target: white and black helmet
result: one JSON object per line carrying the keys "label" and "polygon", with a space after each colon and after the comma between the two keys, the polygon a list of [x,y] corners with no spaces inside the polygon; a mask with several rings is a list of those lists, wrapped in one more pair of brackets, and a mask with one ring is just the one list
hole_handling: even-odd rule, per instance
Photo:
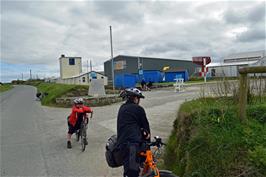
{"label": "white and black helmet", "polygon": [[132,97],[145,98],[142,94],[142,93],[139,89],[135,88],[129,88],[124,90],[120,93],[120,97],[122,97],[124,99]]}
{"label": "white and black helmet", "polygon": [[77,98],[76,99],[75,98],[73,102],[75,103],[73,104],[83,104],[84,102],[83,98]]}

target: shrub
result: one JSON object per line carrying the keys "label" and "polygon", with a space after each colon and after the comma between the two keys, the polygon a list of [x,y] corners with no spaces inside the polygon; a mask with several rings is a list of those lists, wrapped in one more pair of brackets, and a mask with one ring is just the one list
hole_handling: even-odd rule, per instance
{"label": "shrub", "polygon": [[237,118],[237,105],[232,98],[204,98],[187,102],[181,105],[177,118],[174,123],[174,129],[169,139],[166,148],[164,159],[166,167],[174,172],[181,177],[200,176],[208,177],[243,176],[242,174],[249,176],[261,176],[265,175],[266,132],[266,128],[264,124],[265,104],[248,105],[248,118],[247,122],[243,123]]}

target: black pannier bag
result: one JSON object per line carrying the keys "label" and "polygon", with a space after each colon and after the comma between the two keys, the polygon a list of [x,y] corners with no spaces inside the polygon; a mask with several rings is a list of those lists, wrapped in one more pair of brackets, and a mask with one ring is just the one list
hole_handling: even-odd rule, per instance
{"label": "black pannier bag", "polygon": [[119,167],[123,165],[123,154],[124,154],[117,146],[117,135],[112,135],[107,141],[106,146],[106,150],[105,154],[106,160],[109,166],[109,167],[116,168],[114,167]]}

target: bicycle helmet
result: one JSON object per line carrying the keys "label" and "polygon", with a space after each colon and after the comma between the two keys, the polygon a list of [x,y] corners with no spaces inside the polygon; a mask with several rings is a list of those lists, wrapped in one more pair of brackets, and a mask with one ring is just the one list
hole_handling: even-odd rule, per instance
{"label": "bicycle helmet", "polygon": [[84,102],[83,98],[77,98],[76,99],[75,98],[73,102],[75,103],[73,104],[83,104]]}
{"label": "bicycle helmet", "polygon": [[139,89],[135,88],[129,88],[124,90],[120,93],[120,97],[122,97],[124,99],[132,97],[145,98],[142,94],[142,93]]}

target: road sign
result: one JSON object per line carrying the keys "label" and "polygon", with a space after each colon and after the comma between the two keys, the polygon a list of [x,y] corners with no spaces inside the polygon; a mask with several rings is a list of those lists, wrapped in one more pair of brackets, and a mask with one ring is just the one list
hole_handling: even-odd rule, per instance
{"label": "road sign", "polygon": [[195,57],[192,57],[192,62],[199,65],[204,65],[204,58],[206,61],[206,65],[210,63],[211,62],[211,58],[208,56],[199,56]]}

